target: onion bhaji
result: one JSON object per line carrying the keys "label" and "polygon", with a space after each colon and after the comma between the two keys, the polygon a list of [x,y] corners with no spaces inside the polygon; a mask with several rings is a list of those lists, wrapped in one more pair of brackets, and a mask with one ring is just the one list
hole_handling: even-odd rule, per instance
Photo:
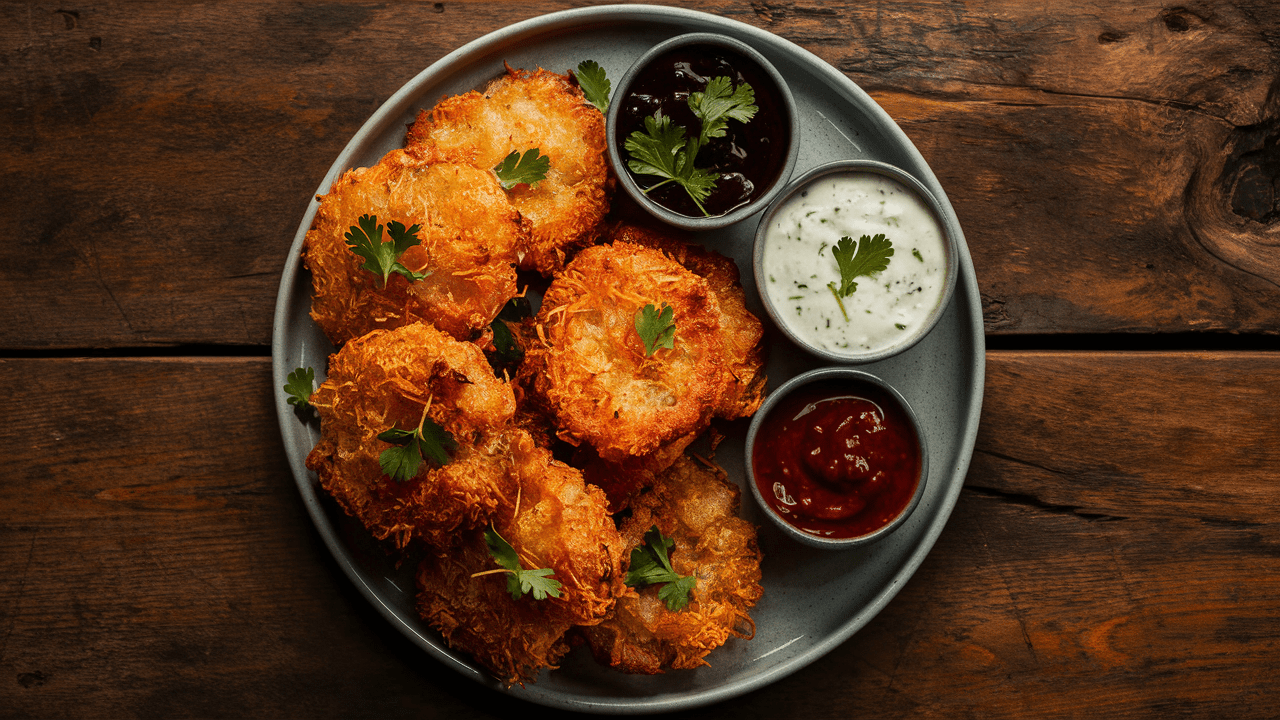
{"label": "onion bhaji", "polygon": [[632,243],[660,250],[685,268],[706,280],[718,299],[721,312],[720,319],[731,381],[714,414],[726,420],[752,416],[762,403],[767,378],[764,372],[763,326],[759,319],[747,309],[738,267],[732,260],[672,232],[634,224],[618,223],[608,231],[610,241]]}
{"label": "onion bhaji", "polygon": [[540,69],[533,73],[508,67],[507,73],[489,84],[482,93],[474,91],[440,100],[432,109],[421,111],[407,133],[407,147],[427,147],[455,162],[466,163],[487,171],[497,167],[512,151],[523,154],[534,147],[551,161],[546,177],[533,185],[520,184],[509,192],[510,201],[532,225],[532,238],[522,249],[518,267],[549,275],[563,267],[567,254],[594,242],[601,222],[609,210],[614,181],[606,161],[605,128],[603,114],[585,99],[582,91],[569,77]]}
{"label": "onion bhaji", "polygon": [[498,567],[488,551],[482,531],[465,532],[457,546],[439,546],[420,564],[418,575],[418,607],[422,616],[440,631],[450,646],[468,653],[506,683],[532,679],[540,669],[554,666],[569,647],[563,636],[571,627],[597,624],[612,610],[616,596],[622,592],[624,546],[599,488],[585,484],[579,471],[552,459],[550,451],[537,446],[527,433],[513,429],[510,445],[514,472],[520,488],[517,500],[494,516],[492,528],[516,550],[524,569],[552,568],[552,578],[562,583],[558,597],[534,598],[527,594],[515,600],[507,590],[507,573],[487,573]]}
{"label": "onion bhaji", "polygon": [[707,664],[706,655],[732,637],[751,638],[756,628],[747,611],[762,597],[760,559],[755,526],[737,516],[741,490],[727,480],[723,470],[703,466],[683,455],[651,488],[632,502],[631,514],[620,530],[629,551],[641,545],[648,530],[655,526],[675,543],[668,555],[675,573],[697,577],[688,607],[673,612],[659,597],[657,584],[629,591],[617,600],[613,614],[604,622],[579,629],[598,661],[627,673],[655,674],[670,669],[690,669]]}
{"label": "onion bhaji", "polygon": [[[321,438],[305,460],[308,468],[316,472],[322,486],[350,515],[360,520],[378,540],[389,539],[401,549],[416,535],[434,543],[449,539],[457,529],[486,524],[499,508],[513,505],[519,489],[510,468],[508,440],[502,432],[515,412],[515,401],[510,385],[495,377],[478,346],[458,341],[422,322],[390,330],[376,330],[349,342],[330,358],[327,378],[310,399],[321,419]],[[390,428],[410,429],[419,427],[424,415],[451,434],[456,445],[451,461],[440,467],[424,461],[415,477],[402,484],[383,474],[378,455],[390,446],[376,437]]]}
{"label": "onion bhaji", "polygon": [[[465,164],[441,162],[429,152],[399,149],[391,151],[374,166],[347,171],[333,185],[328,195],[319,197],[320,206],[306,237],[305,262],[313,277],[312,317],[335,346],[375,329],[385,329],[425,320],[461,341],[481,337],[504,304],[517,293],[515,268],[519,250],[527,242],[528,229],[492,172]],[[415,283],[394,272],[383,287],[381,277],[361,268],[363,261],[348,245],[345,236],[363,215],[374,215],[382,226],[394,220],[408,227],[418,224],[421,243],[406,250],[398,261],[410,270],[430,274]]]}
{"label": "onion bhaji", "polygon": [[[727,378],[718,300],[708,283],[659,251],[625,242],[586,248],[551,282],[535,320],[542,340],[528,350],[518,378],[530,400],[555,421],[560,437],[575,446],[586,442],[607,462],[628,462],[660,469],[667,466],[707,425],[727,390]],[[658,348],[649,356],[636,327],[636,315],[647,305],[673,307],[675,331],[673,348]]]}

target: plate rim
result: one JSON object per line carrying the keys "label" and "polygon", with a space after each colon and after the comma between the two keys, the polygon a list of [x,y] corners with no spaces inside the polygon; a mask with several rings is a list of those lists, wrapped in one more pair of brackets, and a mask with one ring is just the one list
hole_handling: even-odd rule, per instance
{"label": "plate rim", "polygon": [[[293,477],[317,532],[348,579],[383,618],[434,659],[491,689],[541,705],[569,710],[621,714],[664,712],[696,708],[733,698],[777,681],[811,664],[851,637],[879,613],[909,581],[933,547],[951,515],[963,485],[975,445],[985,386],[985,339],[977,281],[969,250],[950,201],[927,162],[893,119],[854,82],[810,51],[773,33],[736,20],[683,8],[639,4],[595,6],[558,11],[515,22],[472,40],[441,57],[406,81],[364,122],[335,159],[308,204],[288,253],[277,294],[272,337],[272,379],[278,423]],[[914,163],[912,170],[925,175],[919,179],[935,193],[947,211],[959,240],[959,282],[952,303],[963,298],[972,316],[968,336],[972,349],[967,375],[972,378],[955,467],[949,468],[948,489],[941,497],[936,514],[901,565],[869,603],[808,650],[766,670],[714,687],[662,696],[599,699],[539,690],[536,684],[506,687],[462,662],[407,625],[363,577],[326,514],[303,461],[288,450],[296,436],[296,419],[282,388],[290,371],[285,340],[292,324],[291,309],[301,268],[301,253],[321,196],[348,167],[359,148],[371,137],[376,137],[405,113],[402,106],[439,76],[444,76],[497,45],[523,35],[549,32],[597,21],[614,22],[627,19],[708,26],[790,55],[865,106],[879,131],[892,138]]]}

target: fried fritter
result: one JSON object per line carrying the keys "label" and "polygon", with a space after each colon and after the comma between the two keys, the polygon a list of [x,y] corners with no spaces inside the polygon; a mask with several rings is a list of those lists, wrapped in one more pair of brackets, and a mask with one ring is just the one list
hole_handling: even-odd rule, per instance
{"label": "fried fritter", "polygon": [[[393,150],[372,167],[350,170],[335,182],[329,194],[319,198],[320,206],[307,236],[304,260],[313,277],[312,317],[336,346],[375,329],[386,329],[425,320],[461,341],[482,337],[501,308],[517,292],[514,264],[528,237],[528,230],[492,173],[464,164],[438,162],[429,152]],[[382,288],[382,278],[360,267],[365,262],[350,249],[344,236],[366,214],[375,216],[382,226],[394,220],[408,227],[418,223],[421,243],[405,251],[399,261],[410,270],[431,273],[415,283],[394,272]]]}
{"label": "fried fritter", "polygon": [[520,269],[536,270],[547,276],[562,268],[567,254],[594,242],[600,224],[609,209],[614,183],[606,159],[604,115],[584,98],[582,90],[567,77],[540,69],[533,73],[509,68],[507,74],[489,84],[484,90],[445,98],[430,110],[422,110],[408,132],[406,142],[409,147],[424,146],[456,162],[464,162],[487,171],[497,167],[513,150],[522,154],[534,148],[551,160],[547,177],[532,186],[520,184],[509,192],[511,202],[532,225],[532,236],[519,261]]}
{"label": "fried fritter", "polygon": [[[459,342],[422,322],[390,330],[377,330],[349,342],[330,358],[327,378],[310,399],[320,416],[322,436],[305,461],[308,468],[316,472],[323,487],[350,515],[360,520],[378,540],[389,539],[400,549],[416,536],[435,542],[447,541],[458,528],[474,527],[489,521],[499,508],[513,505],[519,489],[510,467],[508,441],[502,432],[516,409],[511,386],[496,377],[475,344]],[[457,446],[450,462],[439,468],[425,460],[415,477],[402,484],[383,474],[378,456],[391,445],[376,438],[391,427],[418,428],[425,410],[426,416],[451,434]]]}
{"label": "fried fritter", "polygon": [[518,501],[498,512],[492,527],[515,549],[525,569],[551,568],[552,578],[562,583],[559,597],[534,598],[530,593],[513,600],[507,588],[508,573],[488,573],[499,567],[488,551],[482,531],[467,532],[457,546],[436,548],[420,565],[418,576],[418,609],[423,618],[440,631],[450,646],[468,653],[498,677],[509,683],[530,680],[543,668],[554,667],[568,648],[563,636],[573,626],[599,623],[612,609],[616,595],[622,592],[623,543],[606,508],[602,491],[583,482],[580,472],[553,460],[549,451],[536,446],[526,433],[514,429],[510,443],[513,466],[521,488]]}
{"label": "fried fritter", "polygon": [[738,266],[730,259],[671,231],[624,223],[610,229],[608,236],[613,242],[626,242],[659,249],[690,271],[706,280],[718,299],[721,312],[721,323],[731,383],[716,410],[716,416],[725,419],[749,417],[758,409],[763,399],[767,378],[764,371],[763,325],[746,307]]}
{"label": "fried fritter", "polygon": [[[726,369],[720,323],[721,312],[715,294],[705,281],[656,250],[626,243],[591,247],[579,253],[545,291],[536,321],[543,342],[534,344],[527,352],[518,377],[530,400],[555,421],[561,439],[575,445],[588,442],[603,460],[616,463],[633,462],[655,470],[665,468],[709,424],[713,411],[721,404],[730,376]],[[664,304],[674,308],[674,348],[657,348],[650,357],[636,328],[636,314],[649,303],[659,310]]]}
{"label": "fried fritter", "polygon": [[670,669],[689,669],[708,664],[705,657],[732,636],[747,639],[754,635],[754,624],[748,613],[762,595],[759,553],[755,527],[737,516],[741,494],[719,468],[707,468],[683,455],[648,492],[633,500],[632,513],[620,529],[629,549],[640,547],[649,528],[656,526],[675,543],[668,555],[675,573],[697,577],[687,608],[672,612],[658,596],[658,584],[629,591],[617,600],[613,615],[602,623],[579,630],[599,662],[628,673],[655,674]]}

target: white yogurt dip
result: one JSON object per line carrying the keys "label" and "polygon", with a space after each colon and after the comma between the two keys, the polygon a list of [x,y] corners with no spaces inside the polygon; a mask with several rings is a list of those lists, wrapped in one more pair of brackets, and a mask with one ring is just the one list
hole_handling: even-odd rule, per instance
{"label": "white yogurt dip", "polygon": [[[821,350],[838,355],[864,355],[895,346],[918,335],[941,302],[946,285],[947,251],[943,230],[927,203],[914,190],[878,172],[852,172],[822,175],[794,194],[772,214],[765,229],[761,284],[776,317],[797,338]],[[881,233],[892,243],[893,253],[884,271],[855,278],[856,290],[849,295],[836,298],[843,277],[832,249],[845,236],[860,244],[863,236],[873,237]]]}

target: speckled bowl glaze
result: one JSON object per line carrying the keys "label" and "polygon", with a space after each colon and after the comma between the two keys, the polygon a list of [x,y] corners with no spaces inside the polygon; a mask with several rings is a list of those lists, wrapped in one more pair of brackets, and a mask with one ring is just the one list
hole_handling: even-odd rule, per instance
{"label": "speckled bowl glaze", "polygon": [[[794,343],[808,352],[826,361],[851,364],[871,363],[900,354],[914,346],[934,328],[951,301],[957,283],[958,265],[958,238],[950,225],[944,221],[944,214],[936,197],[914,176],[896,166],[873,160],[859,159],[830,162],[807,171],[793,181],[780,193],[761,219],[756,231],[753,252],[753,270],[764,308],[779,329]],[[931,311],[922,325],[892,344],[868,351],[837,352],[816,346],[795,332],[790,324],[790,317],[774,304],[765,288],[768,272],[766,267],[765,238],[772,221],[789,199],[810,187],[817,181],[828,176],[861,173],[877,174],[896,181],[916,194],[930,210],[942,234],[946,256],[944,286],[936,306]]]}
{"label": "speckled bowl glaze", "polygon": [[[905,522],[918,505],[924,493],[929,473],[929,457],[925,435],[911,406],[896,389],[875,375],[848,367],[828,367],[812,370],[792,378],[769,395],[751,421],[746,437],[745,464],[748,486],[760,510],[788,537],[807,546],[828,550],[845,550],[871,544],[889,535]],[[782,400],[794,392],[810,384],[829,381],[849,383],[851,394],[857,394],[857,383],[870,384],[880,389],[899,405],[908,421],[919,450],[920,464],[915,489],[907,505],[886,524],[866,534],[848,538],[825,538],[804,531],[789,523],[765,498],[756,481],[754,455],[756,439],[765,420]]]}
{"label": "speckled bowl glaze", "polygon": [[[606,121],[608,157],[623,190],[644,210],[663,222],[687,231],[703,231],[723,228],[739,222],[765,209],[784,189],[795,167],[800,143],[800,136],[796,102],[785,78],[761,53],[746,43],[723,34],[699,32],[680,35],[655,45],[630,66],[615,88]],[[678,48],[699,45],[725,48],[756,63],[773,82],[788,125],[789,141],[781,170],[762,194],[748,204],[723,215],[704,217],[687,216],[673,211],[651,200],[632,176],[619,149],[617,124],[622,103],[640,72],[656,58]]]}

